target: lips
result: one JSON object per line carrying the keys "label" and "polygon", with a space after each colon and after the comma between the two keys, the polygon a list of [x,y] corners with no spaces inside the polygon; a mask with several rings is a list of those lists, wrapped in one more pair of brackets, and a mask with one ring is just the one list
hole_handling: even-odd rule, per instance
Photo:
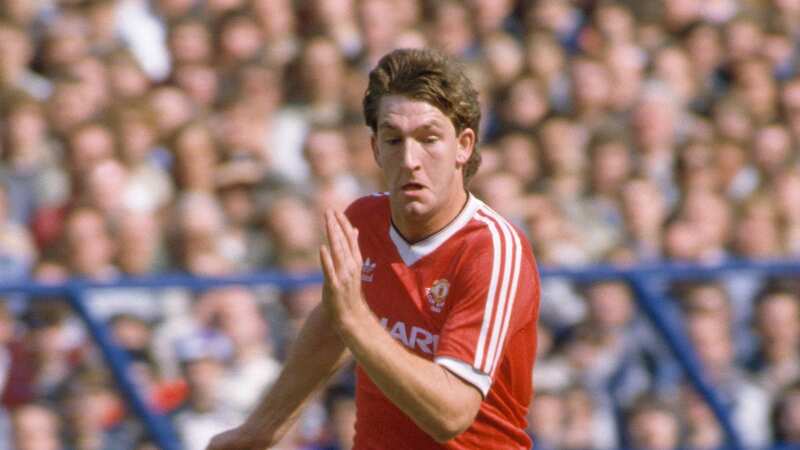
{"label": "lips", "polygon": [[410,182],[403,185],[402,188],[403,191],[416,191],[424,188],[425,187],[421,184],[412,182]]}

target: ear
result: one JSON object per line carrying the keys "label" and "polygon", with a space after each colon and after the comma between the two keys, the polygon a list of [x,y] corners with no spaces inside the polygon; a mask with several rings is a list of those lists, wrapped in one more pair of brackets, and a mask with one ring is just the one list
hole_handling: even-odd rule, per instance
{"label": "ear", "polygon": [[473,153],[476,140],[475,132],[470,128],[465,128],[459,135],[457,139],[458,143],[458,149],[456,155],[456,162],[459,167],[464,167]]}
{"label": "ear", "polygon": [[379,157],[379,153],[376,134],[373,132],[370,137],[370,145],[373,153],[373,157],[376,163],[379,167],[382,167]]}

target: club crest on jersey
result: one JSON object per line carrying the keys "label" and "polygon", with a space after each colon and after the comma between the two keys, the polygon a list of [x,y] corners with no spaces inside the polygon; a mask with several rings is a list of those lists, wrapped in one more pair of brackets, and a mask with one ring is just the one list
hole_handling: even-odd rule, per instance
{"label": "club crest on jersey", "polygon": [[374,275],[374,271],[376,267],[376,263],[374,262],[368,257],[364,262],[362,266],[362,273],[361,277],[363,282],[372,282]]}
{"label": "club crest on jersey", "polygon": [[445,299],[449,292],[450,283],[445,279],[440,279],[435,281],[431,287],[426,289],[426,295],[431,311],[438,313],[442,311],[445,305]]}

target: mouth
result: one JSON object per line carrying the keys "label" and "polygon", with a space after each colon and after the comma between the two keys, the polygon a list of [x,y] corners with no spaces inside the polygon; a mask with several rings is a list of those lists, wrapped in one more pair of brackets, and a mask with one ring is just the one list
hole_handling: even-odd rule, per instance
{"label": "mouth", "polygon": [[415,192],[423,189],[424,187],[422,184],[411,182],[405,184],[401,187],[402,191],[407,192]]}

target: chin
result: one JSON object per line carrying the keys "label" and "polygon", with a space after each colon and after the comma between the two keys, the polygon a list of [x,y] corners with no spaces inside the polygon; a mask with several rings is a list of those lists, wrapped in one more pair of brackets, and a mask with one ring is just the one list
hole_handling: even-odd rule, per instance
{"label": "chin", "polygon": [[430,213],[431,207],[430,202],[423,198],[415,198],[409,199],[404,197],[403,193],[400,193],[396,198],[398,204],[402,205],[401,210],[403,214],[410,218],[420,218],[425,216]]}
{"label": "chin", "polygon": [[411,201],[404,204],[403,211],[407,216],[412,217],[424,217],[429,213],[431,208],[426,204],[422,202],[418,201]]}

